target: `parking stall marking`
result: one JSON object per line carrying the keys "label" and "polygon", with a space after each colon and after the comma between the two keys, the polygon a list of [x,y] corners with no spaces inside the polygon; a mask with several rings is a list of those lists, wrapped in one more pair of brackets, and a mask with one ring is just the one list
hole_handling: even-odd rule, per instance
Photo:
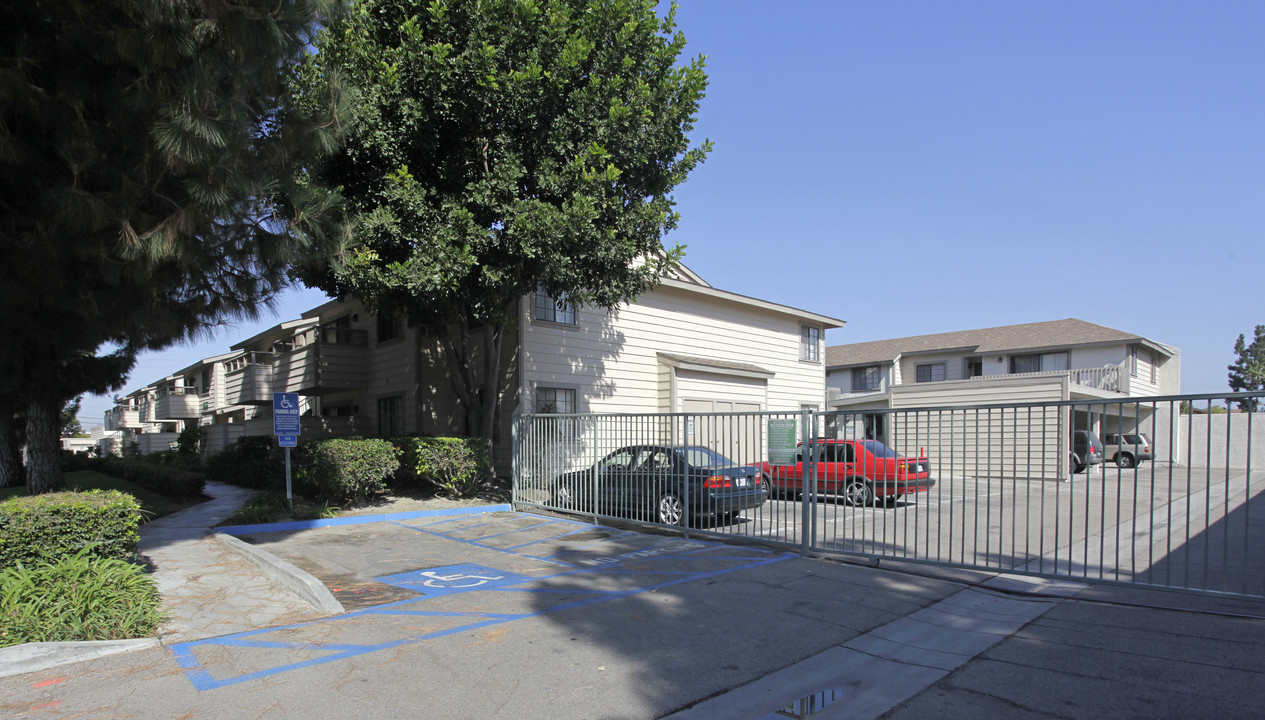
{"label": "parking stall marking", "polygon": [[[173,655],[194,687],[203,692],[293,671],[496,625],[579,608],[790,559],[794,554],[759,548],[736,549],[726,545],[693,539],[672,538],[649,547],[617,553],[601,552],[603,543],[643,535],[619,530],[544,558],[482,544],[483,539],[541,527],[510,529],[473,538],[457,538],[436,529],[453,521],[406,527],[428,535],[566,569],[544,575],[530,576],[472,563],[427,568],[375,578],[380,582],[416,592],[420,595],[320,620],[171,645]],[[428,609],[427,604],[441,601],[459,592],[467,600],[465,608],[481,596],[494,602],[496,595],[507,593],[537,593],[540,597],[570,595],[559,599],[560,603],[526,612],[508,612],[476,609],[448,610]],[[356,624],[393,617],[426,617],[451,623],[408,634],[417,628],[399,628],[400,636],[376,642],[328,642],[341,635],[356,634]],[[611,589],[584,587],[548,587],[549,581],[603,577],[645,577],[647,582]],[[558,535],[519,546],[524,547],[596,529],[592,525],[557,519]],[[684,561],[702,566],[684,569],[655,566]],[[491,531],[512,520],[478,524]],[[374,632],[396,632],[394,626],[374,627]],[[464,532],[475,528],[467,525],[452,529]],[[238,664],[251,666],[245,673],[238,670]]]}

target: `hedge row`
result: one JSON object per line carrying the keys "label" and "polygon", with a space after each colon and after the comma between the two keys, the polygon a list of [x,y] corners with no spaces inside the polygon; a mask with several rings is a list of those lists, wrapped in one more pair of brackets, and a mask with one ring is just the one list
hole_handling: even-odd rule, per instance
{"label": "hedge row", "polygon": [[292,474],[304,494],[325,501],[361,503],[368,499],[380,496],[387,492],[387,479],[395,473],[399,466],[399,449],[390,442],[378,439],[335,438],[305,442],[294,458],[299,470]]}
{"label": "hedge row", "polygon": [[[490,471],[486,442],[478,439],[401,437],[388,440],[349,437],[305,441],[291,454],[293,492],[315,500],[335,503],[360,502],[385,494],[391,487],[432,486],[444,494],[455,497],[472,497],[481,488]],[[246,436],[206,460],[205,465],[207,479],[265,491],[284,491],[284,454],[270,436]]]}
{"label": "hedge row", "polygon": [[116,491],[94,490],[80,493],[62,492],[12,498],[0,503],[0,569],[18,564],[33,565],[42,562],[56,562],[84,551],[92,557],[127,559],[135,556],[139,539],[138,527],[142,518],[140,505],[133,496]]}
{"label": "hedge row", "polygon": [[206,477],[203,473],[190,471],[174,466],[145,461],[114,458],[103,458],[93,462],[92,469],[107,475],[129,481],[158,493],[181,500],[197,498],[204,494]]}

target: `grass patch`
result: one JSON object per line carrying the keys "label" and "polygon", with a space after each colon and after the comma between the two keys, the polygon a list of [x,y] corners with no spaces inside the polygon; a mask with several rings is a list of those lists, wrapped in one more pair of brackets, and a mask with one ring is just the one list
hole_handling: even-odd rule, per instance
{"label": "grass patch", "polygon": [[[157,493],[131,482],[93,471],[76,471],[64,473],[67,489],[73,491],[83,491],[95,489],[110,490],[117,490],[134,496],[141,506],[145,522],[204,502],[207,498],[199,498],[182,501]],[[0,489],[0,501],[14,497],[27,495],[25,485]]]}
{"label": "grass patch", "polygon": [[86,641],[151,637],[164,616],[159,609],[159,596],[153,579],[139,566],[119,559],[91,557],[85,550],[54,563],[41,563],[28,568],[20,565],[0,571],[0,647],[30,642]]}
{"label": "grass patch", "polygon": [[244,525],[303,520],[324,519],[338,517],[343,510],[339,507],[332,506],[327,502],[317,502],[298,497],[294,497],[294,506],[292,511],[283,493],[270,491],[259,493],[247,500],[238,511],[221,523],[221,525]]}

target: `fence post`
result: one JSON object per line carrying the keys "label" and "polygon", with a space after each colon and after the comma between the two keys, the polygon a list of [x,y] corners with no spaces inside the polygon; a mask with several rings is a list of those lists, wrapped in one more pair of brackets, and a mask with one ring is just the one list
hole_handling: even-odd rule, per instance
{"label": "fence post", "polygon": [[807,557],[811,547],[811,525],[815,517],[815,509],[814,496],[809,494],[815,490],[815,433],[810,425],[812,419],[810,410],[804,407],[801,411],[801,521],[800,525],[801,539],[801,555]]}
{"label": "fence post", "polygon": [[[689,540],[690,510],[690,491],[691,483],[687,474],[685,482],[683,484],[683,493],[684,513],[682,517],[683,537]],[[690,417],[687,415],[683,417],[682,428],[682,454],[688,457],[688,451],[690,439],[689,432],[689,424]]]}
{"label": "fence post", "polygon": [[[511,429],[511,502],[513,507],[517,507],[520,491],[521,478],[519,426],[522,418],[521,407],[516,407],[512,416]],[[489,458],[489,464],[492,465],[492,458]]]}

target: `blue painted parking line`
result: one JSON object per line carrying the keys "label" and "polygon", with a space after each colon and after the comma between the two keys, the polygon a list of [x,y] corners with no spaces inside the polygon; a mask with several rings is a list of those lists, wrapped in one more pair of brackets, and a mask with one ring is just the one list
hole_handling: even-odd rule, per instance
{"label": "blue painted parking line", "polygon": [[[676,538],[638,550],[606,555],[595,554],[592,549],[567,551],[576,557],[574,562],[538,558],[429,530],[405,525],[425,534],[567,569],[546,575],[528,576],[474,563],[427,568],[376,578],[379,582],[418,592],[419,596],[359,610],[340,616],[310,622],[173,645],[170,649],[196,690],[206,691],[406,645],[437,639],[482,628],[574,609],[778,562],[795,557],[792,553],[774,554],[763,549],[737,555],[731,546]],[[390,616],[451,618],[455,625],[410,635],[408,626],[400,626],[401,637],[371,644],[339,643],[293,639],[315,629],[329,627],[331,638],[353,631],[356,622],[369,617],[385,618]],[[498,593],[535,593],[542,597],[569,595],[558,604],[520,613],[468,608],[479,600],[469,600],[461,611],[432,610],[426,603],[456,593],[487,593],[489,598]],[[559,579],[617,575],[623,577],[646,576],[646,583],[617,590],[577,587],[561,588],[542,585]],[[231,664],[223,659],[209,667],[198,658],[199,649],[233,648],[240,656]],[[252,672],[219,676],[215,670],[257,662]],[[670,562],[704,561],[707,566],[690,569],[656,567]],[[302,657],[277,659],[278,651],[288,651]],[[346,630],[336,631],[337,623],[353,623]],[[573,521],[557,521],[561,531]],[[582,530],[567,530],[560,538]],[[494,526],[498,523],[479,523],[480,527]],[[257,656],[249,656],[250,650],[261,650]]]}

